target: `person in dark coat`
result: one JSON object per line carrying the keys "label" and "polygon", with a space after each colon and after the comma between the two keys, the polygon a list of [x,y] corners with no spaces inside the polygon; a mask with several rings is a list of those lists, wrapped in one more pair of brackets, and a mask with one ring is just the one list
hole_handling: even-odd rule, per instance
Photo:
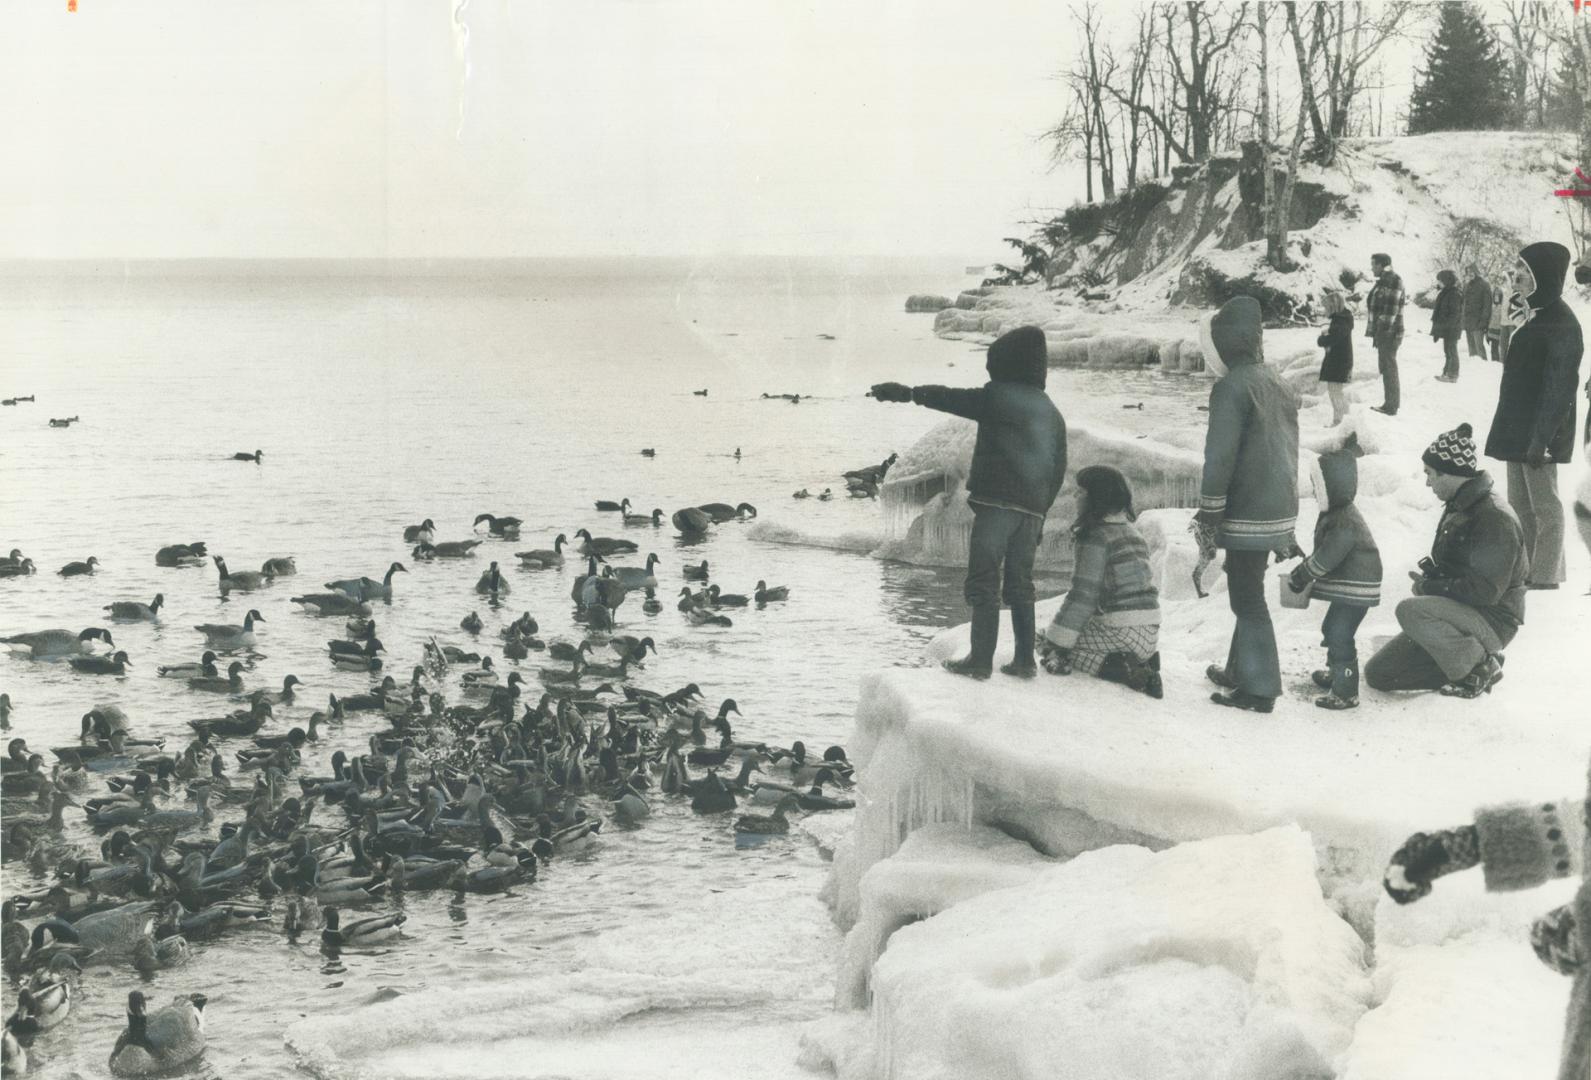
{"label": "person in dark coat", "polygon": [[1332,427],[1339,425],[1349,411],[1345,385],[1351,380],[1353,364],[1353,316],[1347,309],[1340,290],[1328,289],[1322,293],[1323,308],[1329,318],[1327,330],[1317,338],[1317,344],[1326,348],[1318,378],[1325,386],[1333,411]]}
{"label": "person in dark coat", "polygon": [[1298,551],[1294,531],[1297,516],[1298,396],[1263,359],[1261,309],[1257,300],[1242,295],[1229,301],[1201,327],[1207,368],[1222,373],[1212,387],[1197,524],[1216,529],[1215,543],[1227,551],[1225,565],[1235,626],[1226,664],[1209,666],[1206,677],[1228,692],[1212,694],[1215,704],[1269,713],[1281,691],[1278,650],[1265,596],[1266,554]]}
{"label": "person in dark coat", "polygon": [[1003,673],[1028,678],[1036,676],[1033,565],[1045,518],[1063,483],[1067,458],[1066,422],[1044,390],[1047,374],[1047,341],[1041,328],[1026,325],[1002,335],[988,349],[986,367],[991,379],[980,389],[881,382],[871,388],[871,395],[880,401],[911,402],[978,422],[978,431],[966,490],[974,516],[964,597],[972,608],[971,649],[968,656],[943,663],[950,673],[981,679],[989,678],[999,631],[1000,600],[1010,605],[1015,651],[1012,663],[1002,666]]}
{"label": "person in dark coat", "polygon": [[1406,298],[1400,277],[1392,270],[1390,254],[1376,253],[1371,256],[1372,269],[1377,280],[1366,298],[1366,336],[1371,338],[1377,353],[1379,370],[1382,376],[1384,397],[1382,405],[1372,408],[1387,415],[1397,415],[1401,402],[1397,353],[1403,337],[1403,310]]}
{"label": "person in dark coat", "polygon": [[1414,596],[1399,603],[1395,612],[1402,632],[1375,654],[1364,668],[1365,681],[1374,689],[1385,691],[1438,689],[1445,695],[1471,699],[1485,693],[1502,677],[1503,651],[1523,623],[1525,611],[1525,580],[1528,566],[1519,520],[1494,490],[1491,477],[1479,469],[1470,425],[1464,424],[1439,436],[1422,455],[1427,486],[1445,503],[1429,557],[1421,561],[1419,572],[1411,572]]}
{"label": "person in dark coat", "polygon": [[1462,324],[1466,337],[1468,353],[1472,357],[1486,358],[1486,336],[1491,324],[1492,304],[1492,288],[1488,280],[1482,276],[1477,262],[1470,262],[1466,268],[1468,277],[1463,290],[1462,313]]}
{"label": "person in dark coat", "polygon": [[1444,269],[1438,273],[1439,292],[1433,310],[1431,334],[1433,340],[1441,340],[1444,352],[1444,370],[1437,380],[1444,382],[1457,382],[1459,374],[1459,359],[1457,344],[1462,325],[1462,297],[1457,286],[1457,278],[1452,270]]}
{"label": "person in dark coat", "polygon": [[1320,630],[1327,653],[1327,669],[1311,672],[1312,681],[1327,693],[1315,699],[1316,706],[1333,711],[1358,707],[1359,675],[1356,633],[1369,608],[1379,604],[1382,566],[1378,548],[1367,523],[1354,503],[1357,489],[1357,460],[1354,451],[1345,448],[1321,455],[1312,477],[1315,483],[1315,497],[1320,510],[1315,530],[1312,553],[1291,573],[1289,583],[1294,593],[1310,588],[1310,599],[1325,601],[1329,605]]}
{"label": "person in dark coat", "polygon": [[1496,411],[1485,446],[1485,456],[1507,463],[1507,499],[1519,518],[1530,563],[1529,589],[1554,589],[1566,578],[1563,549],[1565,517],[1557,486],[1558,465],[1570,463],[1575,442],[1578,374],[1584,346],[1579,321],[1561,297],[1571,256],[1561,244],[1540,241],[1523,249],[1516,267],[1515,286],[1529,308],[1524,325],[1515,332],[1504,364]]}

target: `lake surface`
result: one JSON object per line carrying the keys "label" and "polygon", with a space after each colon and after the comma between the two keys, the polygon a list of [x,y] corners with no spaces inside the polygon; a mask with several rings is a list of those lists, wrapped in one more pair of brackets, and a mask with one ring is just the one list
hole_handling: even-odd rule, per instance
{"label": "lake surface", "polygon": [[[0,633],[104,624],[103,604],[165,594],[160,623],[112,627],[136,666],[121,680],[0,656],[0,687],[14,700],[13,731],[37,749],[74,742],[81,715],[96,702],[121,702],[139,734],[185,741],[189,721],[233,706],[155,676],[156,665],[198,659],[198,622],[239,622],[250,606],[266,615],[247,685],[276,687],[289,672],[306,682],[295,709],[278,709],[277,731],[370,679],[331,668],[324,647],[343,621],[305,616],[288,597],[404,562],[391,605],[376,605],[391,672],[403,681],[428,636],[472,648],[458,621],[475,609],[487,624],[476,648],[501,656],[498,629],[528,609],[547,640],[578,638],[568,591],[580,559],[557,571],[521,572],[512,553],[578,529],[630,537],[658,555],[663,611],[648,616],[634,595],[619,609],[620,632],[652,635],[659,651],[631,681],[664,692],[697,681],[712,706],[732,695],[743,710],[736,736],[822,747],[848,736],[859,675],[882,666],[916,662],[934,630],[963,619],[959,571],[914,568],[818,547],[758,542],[734,522],[686,544],[665,521],[674,508],[711,501],[755,503],[762,518],[817,537],[880,529],[877,504],[845,498],[840,474],[904,449],[941,417],[861,396],[882,378],[972,384],[983,380],[981,350],[933,337],[930,316],[902,314],[906,293],[965,286],[956,266],[854,272],[807,263],[712,265],[586,261],[508,277],[155,279],[145,276],[6,281],[0,304],[0,396],[35,393],[38,402],[0,409],[0,549],[20,548],[40,564],[37,577],[0,581]],[[683,801],[655,797],[653,816],[636,830],[610,824],[590,850],[547,866],[536,883],[495,899],[433,891],[405,897],[406,939],[377,951],[324,956],[315,941],[291,943],[275,923],[197,945],[193,962],[143,981],[130,967],[90,968],[72,1018],[35,1044],[41,1076],[103,1075],[130,989],[142,987],[155,1004],[194,990],[208,993],[209,1050],[196,1073],[248,1079],[305,1067],[323,1075],[548,1076],[793,1075],[799,1027],[829,1009],[838,936],[817,898],[825,864],[803,830],[759,846],[736,847],[731,816],[697,817]],[[691,628],[673,605],[682,563],[707,560],[724,591],[750,593],[758,578],[791,587],[790,601],[735,613],[733,628]],[[214,569],[157,569],[156,548],[200,539],[237,571],[292,554],[300,574],[253,595],[220,596]],[[402,527],[432,517],[441,540],[467,538],[480,511],[523,518],[521,542],[489,541],[469,560],[414,563]],[[354,718],[307,753],[300,773],[323,774],[333,749],[359,751],[381,721]],[[627,528],[592,502],[623,497],[666,513],[663,528]],[[496,611],[472,590],[491,558],[501,560],[513,592]],[[63,580],[53,571],[95,554],[98,575]],[[68,838],[97,847],[78,810],[68,812]],[[839,488],[834,502],[790,499],[801,488]],[[41,884],[7,865],[5,892]],[[80,423],[52,430],[47,418],[74,415]],[[263,465],[228,460],[260,448]],[[800,405],[761,396],[799,392]]]}

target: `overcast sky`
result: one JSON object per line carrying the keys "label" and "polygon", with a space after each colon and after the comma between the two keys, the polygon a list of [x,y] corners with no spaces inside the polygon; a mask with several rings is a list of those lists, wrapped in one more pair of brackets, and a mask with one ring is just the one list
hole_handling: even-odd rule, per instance
{"label": "overcast sky", "polygon": [[0,257],[182,257],[820,254],[1000,254],[999,239],[1034,211],[1064,207],[1078,195],[1074,174],[1052,172],[1038,135],[1063,109],[1062,87],[1053,77],[1073,48],[1067,5],[1051,0],[969,5],[959,0],[599,0],[553,5],[533,0],[268,0],[81,1],[74,15],[63,0],[10,4],[0,46],[0,132],[7,158],[0,175]]}

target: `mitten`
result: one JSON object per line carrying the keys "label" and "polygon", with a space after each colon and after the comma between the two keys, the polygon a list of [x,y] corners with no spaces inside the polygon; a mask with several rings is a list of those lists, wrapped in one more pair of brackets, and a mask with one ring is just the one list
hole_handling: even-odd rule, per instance
{"label": "mitten", "polygon": [[1200,530],[1209,530],[1212,540],[1225,515],[1218,511],[1198,510],[1192,519],[1193,523],[1190,527],[1198,537]]}
{"label": "mitten", "polygon": [[1540,960],[1559,974],[1574,976],[1585,963],[1572,905],[1566,905],[1542,915],[1532,925],[1531,940],[1534,951]]}
{"label": "mitten", "polygon": [[1056,645],[1046,640],[1041,647],[1041,663],[1049,673],[1060,675],[1068,675],[1072,673],[1073,669],[1070,649]]}
{"label": "mitten", "polygon": [[1289,586],[1293,592],[1302,592],[1313,581],[1313,577],[1303,563],[1291,570],[1288,581]]}
{"label": "mitten", "polygon": [[912,398],[911,386],[896,382],[886,382],[872,386],[870,392],[871,396],[880,401],[897,402],[910,402]]}
{"label": "mitten", "polygon": [[1384,877],[1384,888],[1398,904],[1410,903],[1428,894],[1435,878],[1472,867],[1479,862],[1479,842],[1476,828],[1472,825],[1431,834],[1418,833],[1411,835],[1392,857]]}
{"label": "mitten", "polygon": [[1278,564],[1296,557],[1302,558],[1305,554],[1298,544],[1295,536],[1289,536],[1288,540],[1275,551],[1274,562]]}

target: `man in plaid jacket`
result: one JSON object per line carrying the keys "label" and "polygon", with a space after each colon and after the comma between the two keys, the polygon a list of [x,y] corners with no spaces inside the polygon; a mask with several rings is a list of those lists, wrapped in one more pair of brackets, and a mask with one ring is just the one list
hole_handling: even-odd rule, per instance
{"label": "man in plaid jacket", "polygon": [[1403,335],[1403,309],[1406,297],[1400,278],[1392,269],[1390,254],[1376,253],[1370,258],[1377,281],[1366,300],[1366,336],[1373,340],[1383,381],[1384,401],[1375,410],[1390,416],[1398,412],[1400,405],[1400,388],[1396,354]]}

